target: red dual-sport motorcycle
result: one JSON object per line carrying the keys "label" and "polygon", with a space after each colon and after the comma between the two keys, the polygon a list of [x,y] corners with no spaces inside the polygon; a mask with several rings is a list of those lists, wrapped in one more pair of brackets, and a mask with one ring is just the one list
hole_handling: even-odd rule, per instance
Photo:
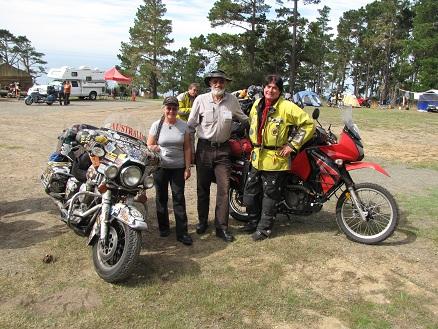
{"label": "red dual-sport motorcycle", "polygon": [[[338,226],[351,240],[366,244],[375,244],[383,241],[393,234],[398,224],[399,216],[397,203],[389,191],[383,187],[374,183],[354,183],[349,171],[366,168],[371,168],[387,176],[390,176],[381,166],[375,163],[361,161],[364,157],[364,151],[358,128],[353,122],[351,116],[351,109],[347,109],[344,113],[344,121],[345,125],[340,135],[339,141],[329,128],[325,130],[318,121],[319,109],[315,109],[312,116],[318,123],[314,137],[304,145],[292,161],[290,173],[284,181],[282,198],[277,205],[278,214],[307,216],[320,211],[325,203],[334,195],[338,197],[336,208],[336,218]],[[244,138],[230,140],[233,156],[233,164],[229,195],[230,213],[233,218],[242,221],[249,221],[250,218],[242,201],[243,191],[247,173],[249,169],[251,148],[249,140]]]}

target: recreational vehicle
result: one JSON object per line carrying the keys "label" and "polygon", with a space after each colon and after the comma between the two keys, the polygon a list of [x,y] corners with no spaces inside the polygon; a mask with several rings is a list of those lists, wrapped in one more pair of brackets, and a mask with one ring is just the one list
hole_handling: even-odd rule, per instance
{"label": "recreational vehicle", "polygon": [[56,82],[70,81],[72,85],[71,96],[76,96],[82,98],[88,98],[91,100],[95,100],[100,95],[105,94],[106,84],[104,77],[105,72],[97,69],[92,69],[85,66],[80,66],[79,68],[75,68],[64,66],[63,67],[50,69],[47,75],[48,78],[52,78]]}

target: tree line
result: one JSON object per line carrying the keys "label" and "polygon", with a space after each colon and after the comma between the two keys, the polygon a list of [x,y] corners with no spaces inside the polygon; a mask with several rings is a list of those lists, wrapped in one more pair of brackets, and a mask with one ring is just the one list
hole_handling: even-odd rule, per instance
{"label": "tree line", "polygon": [[45,54],[37,51],[32,45],[30,40],[25,36],[16,36],[7,30],[5,29],[0,29],[0,63],[6,63],[12,66],[27,72],[32,78],[34,82],[37,77],[47,73],[45,66],[47,63],[43,58]]}
{"label": "tree line", "polygon": [[[241,89],[253,84],[260,84],[265,73],[279,73],[285,78],[290,92],[308,89],[323,94],[333,90],[343,91],[349,86],[355,93],[366,97],[375,96],[381,101],[394,99],[399,89],[418,91],[437,87],[438,67],[438,0],[378,0],[358,9],[344,12],[338,24],[336,34],[330,26],[330,8],[326,6],[319,10],[317,19],[311,22],[297,12],[297,0],[277,0],[277,8],[272,8],[263,0],[219,0],[214,2],[208,14],[208,18],[212,27],[231,26],[238,28],[238,33],[219,33],[203,34],[190,39],[190,47],[171,51],[169,47],[173,41],[170,37],[172,30],[171,20],[165,18],[167,6],[160,0],[145,0],[138,8],[128,42],[122,42],[118,58],[124,71],[134,77],[137,83],[149,89],[155,99],[159,92],[182,92],[193,81],[202,82],[202,76],[206,70],[217,67],[224,69],[233,79],[230,89]],[[302,3],[318,3],[318,0],[307,0]]]}

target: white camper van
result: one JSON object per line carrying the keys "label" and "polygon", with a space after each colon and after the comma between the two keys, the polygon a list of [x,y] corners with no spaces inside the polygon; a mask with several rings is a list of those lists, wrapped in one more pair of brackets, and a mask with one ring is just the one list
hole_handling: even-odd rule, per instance
{"label": "white camper van", "polygon": [[106,87],[106,82],[104,79],[104,74],[105,72],[98,69],[92,69],[85,66],[81,66],[78,68],[74,68],[66,66],[59,68],[53,68],[48,71],[47,77],[55,80],[49,84],[58,85],[64,81],[70,81],[72,86],[70,96],[75,96],[81,98],[87,98],[94,101],[99,95],[104,95]]}

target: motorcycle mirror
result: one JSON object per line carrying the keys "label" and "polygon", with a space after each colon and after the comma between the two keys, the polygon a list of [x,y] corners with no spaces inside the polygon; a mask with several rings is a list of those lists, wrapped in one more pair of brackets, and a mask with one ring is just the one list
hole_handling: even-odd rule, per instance
{"label": "motorcycle mirror", "polygon": [[315,120],[317,120],[318,119],[320,114],[320,110],[319,108],[315,108],[312,114],[312,118]]}

